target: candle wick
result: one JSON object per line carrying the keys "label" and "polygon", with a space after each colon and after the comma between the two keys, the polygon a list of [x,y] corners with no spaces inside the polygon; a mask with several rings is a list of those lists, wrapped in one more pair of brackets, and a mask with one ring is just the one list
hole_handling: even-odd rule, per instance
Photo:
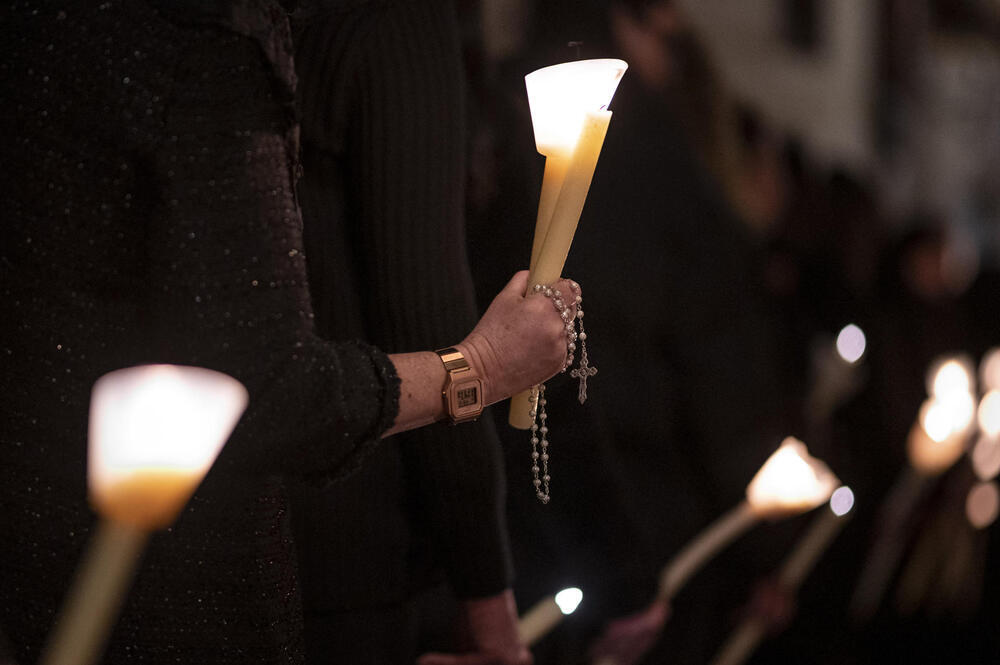
{"label": "candle wick", "polygon": [[576,54],[576,58],[579,59],[580,57],[580,47],[585,43],[582,41],[571,41],[566,45],[570,48],[575,48]]}

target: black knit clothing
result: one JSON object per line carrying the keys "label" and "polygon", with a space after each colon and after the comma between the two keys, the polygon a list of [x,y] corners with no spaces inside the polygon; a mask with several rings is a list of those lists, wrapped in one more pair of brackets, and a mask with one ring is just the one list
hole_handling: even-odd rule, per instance
{"label": "black knit clothing", "polygon": [[[421,2],[327,2],[302,13],[295,35],[304,168],[299,187],[312,292],[319,333],[332,339],[364,338],[389,352],[458,342],[475,324],[475,306],[465,245],[463,76],[457,26],[451,0]],[[370,457],[364,469],[344,482],[322,489],[303,488],[295,497],[292,514],[301,555],[308,625],[311,615],[331,617],[319,630],[324,639],[364,644],[358,632],[344,633],[344,612],[368,613],[408,602],[445,572],[457,596],[467,598],[494,595],[509,585],[511,577],[503,519],[504,494],[498,438],[486,419],[456,427],[440,424],[394,437]],[[380,629],[405,643],[406,611],[377,612],[365,635],[378,635]]]}
{"label": "black knit clothing", "polygon": [[4,218],[0,263],[0,509],[5,536],[0,548],[0,624],[21,663],[34,663],[92,528],[93,518],[84,498],[88,395],[95,378],[112,369],[152,361],[206,366],[234,375],[250,389],[250,409],[176,526],[153,538],[103,662],[267,663],[301,662],[300,607],[283,487],[286,477],[324,482],[354,468],[397,414],[398,380],[386,355],[360,343],[332,344],[315,336],[307,287],[299,214],[294,195],[296,135],[290,33],[280,5],[249,1],[211,4],[192,14],[162,13],[142,2],[6,4],[0,12],[0,135],[4,136],[0,197]]}

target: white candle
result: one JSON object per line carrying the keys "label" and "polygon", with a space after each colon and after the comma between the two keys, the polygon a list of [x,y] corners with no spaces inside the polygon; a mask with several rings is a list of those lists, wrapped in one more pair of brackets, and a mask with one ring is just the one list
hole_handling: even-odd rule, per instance
{"label": "white candle", "polygon": [[[568,62],[544,68],[528,74],[525,79],[537,150],[547,156],[529,266],[529,289],[536,283],[550,284],[560,277],[582,211],[611,116],[606,109],[627,67],[625,61],[609,59]],[[509,421],[516,428],[527,429],[531,426],[529,390],[514,396],[511,403]]]}
{"label": "white candle", "polygon": [[102,518],[40,662],[44,665],[86,665],[96,661],[117,615],[150,532],[172,523],[215,459],[245,409],[248,397],[245,388],[233,378],[207,369],[164,365],[150,365],[114,371],[98,380],[93,389],[90,416],[88,479],[91,502]]}
{"label": "white candle", "polygon": [[[778,574],[778,583],[785,592],[793,595],[829,545],[843,527],[854,502],[853,492],[845,486],[837,489],[830,498],[830,511],[825,511],[816,518],[805,535],[786,559]],[[768,624],[761,617],[749,616],[734,631],[720,649],[713,660],[711,665],[740,665],[751,655],[767,634]]]}
{"label": "white candle", "polygon": [[746,499],[711,525],[685,547],[661,572],[658,598],[665,601],[671,599],[693,574],[723,548],[764,518],[777,518],[808,511],[827,501],[838,483],[837,479],[825,464],[809,455],[805,444],[789,436],[775,453],[771,455],[749,484],[746,491]]}
{"label": "white candle", "polygon": [[561,591],[554,596],[548,597],[540,601],[534,606],[519,620],[518,629],[519,637],[526,645],[531,646],[551,631],[565,616],[575,611],[582,599],[582,593],[580,589],[572,587]]}

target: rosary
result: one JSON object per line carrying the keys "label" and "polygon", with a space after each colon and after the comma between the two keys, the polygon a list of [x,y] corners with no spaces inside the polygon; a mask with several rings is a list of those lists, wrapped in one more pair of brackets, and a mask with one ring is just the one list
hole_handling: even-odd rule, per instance
{"label": "rosary", "polygon": [[[567,344],[567,354],[561,372],[565,372],[573,363],[578,340],[580,351],[580,360],[578,368],[570,371],[570,376],[579,380],[578,400],[582,404],[587,400],[587,379],[597,374],[597,368],[590,365],[586,345],[587,335],[584,328],[581,289],[575,281],[569,281],[572,291],[573,303],[578,308],[574,317],[560,290],[540,284],[534,286],[533,291],[551,299],[555,308],[559,313],[565,325]],[[550,501],[549,447],[545,392],[544,383],[532,389],[529,399],[531,406],[530,415],[532,419],[531,434],[533,486],[537,497],[544,505]]]}

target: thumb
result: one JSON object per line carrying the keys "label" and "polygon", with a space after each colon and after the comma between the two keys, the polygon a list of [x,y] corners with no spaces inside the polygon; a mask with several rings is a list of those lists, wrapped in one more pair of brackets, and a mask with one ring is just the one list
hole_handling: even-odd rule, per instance
{"label": "thumb", "polygon": [[507,284],[503,289],[501,293],[514,293],[518,296],[522,297],[526,295],[528,288],[529,270],[521,270],[514,274]]}
{"label": "thumb", "polygon": [[500,662],[490,655],[479,653],[453,654],[435,653],[427,653],[418,658],[416,665],[495,665]]}

